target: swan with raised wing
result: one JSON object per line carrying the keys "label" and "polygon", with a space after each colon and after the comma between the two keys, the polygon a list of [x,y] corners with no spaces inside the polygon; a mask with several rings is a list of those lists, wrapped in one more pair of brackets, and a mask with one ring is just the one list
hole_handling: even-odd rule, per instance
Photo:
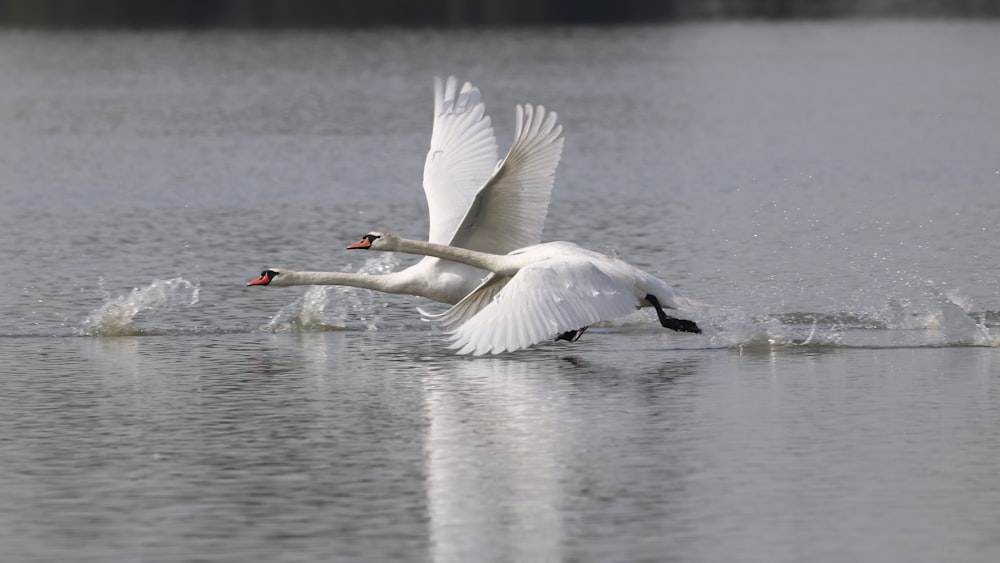
{"label": "swan with raised wing", "polygon": [[[498,150],[490,118],[486,113],[478,89],[466,81],[459,90],[456,78],[450,77],[444,82],[435,77],[434,116],[430,147],[425,160],[423,184],[429,212],[429,241],[490,253],[504,253],[540,241],[564,140],[556,112],[547,112],[543,106],[517,105],[515,109],[515,130],[513,144],[504,159],[497,161]],[[417,263],[397,272],[375,275],[340,272],[297,271],[284,268],[268,268],[246,285],[260,286],[335,285],[359,287],[391,293],[415,295],[450,304],[456,303],[477,287],[488,273],[473,266],[426,257]]]}
{"label": "swan with raised wing", "polygon": [[589,326],[597,322],[611,320],[643,307],[653,307],[662,326],[676,331],[700,333],[701,329],[693,321],[667,316],[665,308],[693,312],[703,304],[686,298],[664,281],[622,260],[585,249],[571,242],[552,242],[534,245],[502,255],[407,239],[386,232],[372,232],[347,248],[409,253],[456,261],[491,272],[490,276],[476,289],[444,313],[434,316],[450,334],[451,347],[460,353],[477,355],[515,351],[555,337],[573,340]]}

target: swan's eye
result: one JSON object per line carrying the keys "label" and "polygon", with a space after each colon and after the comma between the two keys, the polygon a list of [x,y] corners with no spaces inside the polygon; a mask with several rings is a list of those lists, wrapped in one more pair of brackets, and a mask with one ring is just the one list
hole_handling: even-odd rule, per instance
{"label": "swan's eye", "polygon": [[380,238],[382,238],[378,235],[372,234],[368,234],[363,237],[363,238],[367,240],[370,244],[371,243]]}
{"label": "swan's eye", "polygon": [[261,276],[265,276],[269,279],[267,280],[272,280],[275,276],[279,275],[279,273],[275,271],[271,270],[266,270],[261,273]]}

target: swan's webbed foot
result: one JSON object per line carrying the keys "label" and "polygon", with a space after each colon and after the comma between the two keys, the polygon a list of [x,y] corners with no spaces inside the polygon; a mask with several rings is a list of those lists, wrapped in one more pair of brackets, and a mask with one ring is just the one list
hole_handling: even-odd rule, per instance
{"label": "swan's webbed foot", "polygon": [[651,294],[647,294],[645,299],[655,308],[661,326],[676,331],[681,332],[700,333],[702,332],[695,322],[688,320],[680,319],[668,316],[663,310],[657,298]]}
{"label": "swan's webbed foot", "polygon": [[664,316],[660,318],[660,322],[663,327],[680,332],[701,333],[701,330],[694,321],[675,318],[664,315]]}
{"label": "swan's webbed foot", "polygon": [[578,329],[565,332],[556,337],[555,341],[564,340],[572,343],[577,341],[589,327],[586,326]]}

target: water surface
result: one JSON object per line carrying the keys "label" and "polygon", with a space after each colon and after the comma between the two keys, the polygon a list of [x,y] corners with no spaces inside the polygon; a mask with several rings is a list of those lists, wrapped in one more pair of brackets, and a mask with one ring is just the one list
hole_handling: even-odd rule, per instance
{"label": "water surface", "polygon": [[[0,39],[0,259],[4,264],[0,342],[0,549],[10,560],[423,560],[838,561],[994,561],[1000,554],[1000,386],[999,138],[1000,38],[996,24],[965,22],[847,22],[438,32],[244,33],[1,33]],[[558,112],[568,137],[544,236],[618,254],[716,307],[702,319],[706,335],[666,333],[644,312],[591,329],[582,339],[479,360],[454,356],[414,309],[425,301],[344,288],[246,288],[263,267],[384,272],[412,263],[410,257],[347,252],[343,247],[374,228],[422,238],[427,216],[419,184],[431,117],[431,76],[453,72],[480,85],[503,148],[509,144],[514,103],[538,102]]]}

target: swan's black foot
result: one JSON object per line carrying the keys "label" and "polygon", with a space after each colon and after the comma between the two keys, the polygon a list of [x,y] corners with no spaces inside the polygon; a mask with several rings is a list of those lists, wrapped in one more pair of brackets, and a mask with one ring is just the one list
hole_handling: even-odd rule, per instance
{"label": "swan's black foot", "polygon": [[702,332],[695,322],[688,320],[671,317],[665,314],[657,298],[651,294],[647,294],[646,299],[655,309],[660,323],[663,327],[680,332],[700,333]]}
{"label": "swan's black foot", "polygon": [[695,322],[688,320],[674,318],[664,315],[660,320],[661,325],[666,328],[680,332],[700,333],[702,332]]}
{"label": "swan's black foot", "polygon": [[572,343],[577,341],[589,327],[585,327],[587,326],[578,329],[565,332],[556,337],[556,341],[565,340]]}

